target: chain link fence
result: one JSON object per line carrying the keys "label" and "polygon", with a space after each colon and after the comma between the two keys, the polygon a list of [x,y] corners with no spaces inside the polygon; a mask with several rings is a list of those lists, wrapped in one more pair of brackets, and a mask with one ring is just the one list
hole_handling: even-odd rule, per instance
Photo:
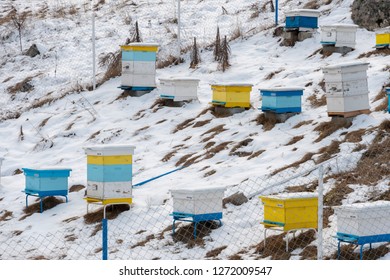
{"label": "chain link fence", "polygon": [[[142,186],[134,192],[134,203],[131,208],[127,205],[114,205],[106,207],[106,218],[102,221],[103,209],[98,206],[83,217],[85,225],[82,229],[69,229],[68,233],[50,233],[33,236],[21,234],[19,239],[15,238],[16,232],[2,234],[0,259],[101,259],[104,255],[110,259],[156,260],[193,259],[227,259],[231,260],[254,259],[380,259],[390,252],[389,227],[389,179],[390,169],[388,163],[390,148],[389,122],[385,121],[373,130],[366,142],[362,145],[360,139],[368,136],[366,131],[352,131],[335,140],[325,149],[306,157],[307,161],[290,164],[266,176],[249,178],[238,185],[213,187],[195,186],[189,189],[173,189],[164,196],[154,199],[152,194],[145,205],[137,205],[137,193],[142,194]],[[11,242],[6,242],[7,234],[14,235]]]}

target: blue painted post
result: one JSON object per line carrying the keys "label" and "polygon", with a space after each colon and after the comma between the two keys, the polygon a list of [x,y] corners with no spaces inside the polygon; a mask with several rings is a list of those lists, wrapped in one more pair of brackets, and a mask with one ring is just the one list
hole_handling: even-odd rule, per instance
{"label": "blue painted post", "polygon": [[102,243],[103,241],[102,248],[102,258],[103,260],[107,260],[108,258],[108,227],[107,220],[105,217],[102,221]]}
{"label": "blue painted post", "polygon": [[278,0],[275,0],[275,24],[277,27],[278,23]]}

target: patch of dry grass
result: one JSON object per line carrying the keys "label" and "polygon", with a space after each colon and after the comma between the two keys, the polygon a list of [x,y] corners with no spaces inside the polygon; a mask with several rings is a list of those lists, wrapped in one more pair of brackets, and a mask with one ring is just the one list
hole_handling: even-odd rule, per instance
{"label": "patch of dry grass", "polygon": [[227,246],[222,246],[217,248],[216,248],[206,253],[205,258],[214,258],[218,256],[223,250],[227,248]]}
{"label": "patch of dry grass", "polygon": [[310,96],[306,99],[310,102],[310,104],[313,108],[317,108],[323,106],[325,106],[327,103],[326,95],[324,94],[319,97],[318,98],[316,94],[314,94]]}
{"label": "patch of dry grass", "polygon": [[276,75],[284,71],[286,69],[282,68],[277,70],[276,70],[268,74],[264,79],[265,80],[270,80]]}
{"label": "patch of dry grass", "polygon": [[207,172],[204,174],[204,177],[208,177],[216,173],[216,171],[215,170],[211,170]]}
{"label": "patch of dry grass", "polygon": [[299,127],[304,126],[312,123],[314,121],[312,120],[308,120],[306,121],[302,121],[297,124],[293,127],[294,129],[301,128]]}
{"label": "patch of dry grass", "polygon": [[193,128],[201,127],[211,122],[211,119],[207,119],[209,120],[200,121],[196,122],[193,126]]}
{"label": "patch of dry grass", "polygon": [[257,151],[252,153],[247,159],[248,160],[250,160],[259,156],[266,151],[264,150],[259,150]]}
{"label": "patch of dry grass", "polygon": [[210,235],[213,230],[219,228],[219,223],[214,221],[207,221],[203,222],[198,222],[196,230],[196,240],[193,235],[194,229],[194,223],[177,228],[173,237],[174,242],[181,242],[185,244],[187,248],[193,248],[196,246],[204,247],[205,243],[204,238]]}
{"label": "patch of dry grass", "polygon": [[[363,253],[363,260],[376,260],[384,256],[390,252],[390,250],[388,247],[389,243],[385,243],[387,244],[383,244],[376,248],[374,248],[370,250],[364,250]],[[360,253],[354,251],[356,246],[353,244],[349,244],[347,245],[341,245],[340,250],[340,260],[359,260],[360,258]],[[324,259],[337,259],[337,251]]]}
{"label": "patch of dry grass", "polygon": [[183,165],[184,165],[184,163],[194,155],[197,153],[189,153],[191,154],[187,154],[183,156],[176,162],[175,166],[177,167]]}
{"label": "patch of dry grass", "polygon": [[240,157],[247,156],[248,156],[252,154],[252,152],[244,152],[236,151],[243,147],[245,147],[249,145],[249,143],[253,142],[253,140],[252,138],[248,138],[248,139],[243,140],[238,143],[232,147],[231,151],[230,151],[229,155],[232,156],[236,155]]}
{"label": "patch of dry grass", "polygon": [[[106,218],[109,219],[114,219],[119,216],[122,212],[130,210],[130,206],[126,204],[122,204],[120,205],[111,205],[106,207]],[[86,224],[90,224],[101,223],[101,222],[103,218],[103,208],[102,208],[97,211],[85,214],[84,217],[84,223]]]}
{"label": "patch of dry grass", "polygon": [[299,248],[303,248],[303,249],[316,239],[314,230],[309,230],[304,232],[289,240],[289,249],[286,253],[286,244],[284,240],[286,234],[285,233],[277,235],[270,236],[266,238],[266,245],[264,245],[264,241],[255,246],[255,254],[261,254],[261,258],[269,258],[273,260],[286,260],[290,259],[292,251]]}
{"label": "patch of dry grass", "polygon": [[13,212],[5,210],[3,214],[0,217],[0,221],[7,221],[11,219],[13,214]]}
{"label": "patch of dry grass", "polygon": [[154,239],[155,239],[155,237],[152,233],[151,235],[145,236],[147,237],[143,240],[130,247],[130,249],[133,249],[137,247],[143,247],[149,242]]}
{"label": "patch of dry grass", "polygon": [[338,130],[344,128],[348,128],[352,125],[352,121],[349,120],[344,118],[334,118],[330,121],[321,123],[316,127],[313,130],[320,133],[319,137],[313,142],[319,142],[325,138],[329,136]]}
{"label": "patch of dry grass", "polygon": [[339,147],[341,143],[338,141],[334,141],[336,140],[332,141],[330,145],[322,148],[317,152],[320,154],[321,154],[317,160],[316,159],[316,164],[319,164],[328,160],[331,159],[332,156],[340,152],[340,148]]}
{"label": "patch of dry grass", "polygon": [[365,129],[361,129],[353,131],[347,133],[345,136],[345,142],[356,143],[358,143],[362,141],[362,137],[365,135],[366,131]]}
{"label": "patch of dry grass", "polygon": [[283,171],[293,167],[295,168],[304,163],[312,159],[312,157],[316,154],[314,153],[307,153],[299,160],[291,164],[285,166],[276,170],[271,173],[272,176]]}
{"label": "patch of dry grass", "polygon": [[285,146],[286,146],[292,145],[298,142],[304,138],[304,135],[299,135],[301,136],[295,136],[292,138],[290,140]]}
{"label": "patch of dry grass", "polygon": [[174,150],[170,152],[165,155],[161,160],[162,162],[166,162],[170,160],[177,152],[177,150]]}
{"label": "patch of dry grass", "polygon": [[388,48],[379,48],[381,49],[376,49],[372,51],[367,52],[359,55],[357,59],[366,58],[368,58],[372,56],[381,55],[387,56],[390,55],[390,49]]}
{"label": "patch of dry grass", "polygon": [[207,150],[205,154],[205,159],[209,159],[213,157],[218,153],[226,149],[227,147],[232,141],[225,141],[227,142],[223,142]]}
{"label": "patch of dry grass", "polygon": [[77,192],[86,188],[84,185],[76,184],[78,185],[73,185],[69,188],[69,192],[71,193],[73,192]]}
{"label": "patch of dry grass", "polygon": [[255,121],[257,125],[263,125],[263,130],[266,131],[272,130],[276,124],[281,123],[279,119],[275,116],[272,114],[270,114],[266,116],[266,114],[262,113],[253,121]]}

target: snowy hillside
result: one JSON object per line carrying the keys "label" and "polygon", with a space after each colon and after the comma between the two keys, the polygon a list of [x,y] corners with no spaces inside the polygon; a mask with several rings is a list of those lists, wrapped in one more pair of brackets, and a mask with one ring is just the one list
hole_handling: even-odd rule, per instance
{"label": "snowy hillside", "polygon": [[[119,88],[120,77],[113,78],[92,90],[91,18],[90,5],[75,3],[64,4],[59,1],[29,1],[12,1],[17,10],[30,13],[22,37],[24,51],[35,42],[41,54],[33,58],[20,53],[18,33],[7,18],[10,3],[0,4],[0,37],[2,44],[0,56],[0,132],[2,141],[0,156],[4,157],[0,191],[0,259],[101,259],[101,212],[90,222],[85,199],[85,188],[71,188],[68,203],[61,203],[39,214],[36,207],[25,209],[24,176],[20,169],[47,166],[64,166],[72,169],[69,186],[86,185],[86,156],[82,147],[98,144],[130,144],[136,146],[133,162],[133,183],[137,183],[184,165],[188,167],[134,189],[132,209],[110,220],[110,259],[129,259],[278,258],[287,259],[314,258],[315,253],[305,257],[301,252],[316,242],[310,235],[308,241],[292,242],[294,251],[287,255],[268,254],[260,247],[263,240],[262,209],[260,200],[256,197],[239,206],[228,204],[224,210],[223,226],[212,230],[200,243],[183,242],[174,239],[170,232],[172,204],[169,190],[173,188],[226,187],[225,198],[239,191],[248,196],[266,186],[310,168],[324,159],[339,155],[338,167],[333,161],[329,166],[329,177],[324,181],[327,194],[339,186],[339,177],[331,177],[336,169],[354,171],[363,153],[371,150],[373,144],[384,148],[376,154],[389,158],[389,115],[383,106],[386,99],[382,89],[390,83],[390,61],[387,53],[374,52],[375,33],[358,28],[356,49],[344,55],[335,53],[329,56],[320,54],[320,29],[312,37],[289,47],[280,46],[281,37],[274,36],[274,13],[266,6],[255,19],[250,8],[259,1],[246,0],[203,1],[183,1],[183,47],[189,46],[193,36],[200,37],[201,61],[197,69],[189,69],[190,52],[183,52],[184,62],[178,65],[157,69],[157,79],[165,77],[192,77],[200,79],[198,100],[177,108],[164,106],[159,101],[159,88],[141,97],[124,96]],[[175,17],[172,0],[146,1],[99,1],[96,17],[97,56],[117,51],[129,36],[129,26],[139,19],[144,41],[160,43],[159,61],[175,54],[175,38],[167,30],[175,30],[175,23],[165,23]],[[354,117],[351,123],[344,123],[334,130],[324,101],[323,66],[352,61],[369,62],[368,79],[371,114]],[[303,87],[302,113],[276,124],[262,121],[259,89],[276,86]],[[217,116],[212,109],[210,84],[216,82],[240,82],[253,84],[250,109],[227,117]],[[378,199],[389,200],[389,164],[381,157],[380,176],[369,183],[352,181],[347,183],[352,191],[341,194],[341,199],[333,205]],[[213,60],[213,49],[204,47],[211,44],[218,24],[222,34],[230,34],[239,23],[244,35],[230,41],[231,52],[230,67],[226,72],[217,71],[218,65]],[[321,6],[320,24],[343,23],[351,24],[350,11],[351,0],[332,0]],[[325,257],[333,258],[336,250],[334,213],[330,212],[326,235]],[[280,0],[280,19],[283,26],[285,10],[304,7],[307,1]],[[290,181],[289,186],[310,185],[317,178],[313,174]],[[389,245],[380,248],[384,253],[372,258],[390,258]],[[22,90],[15,85],[25,80],[33,87],[29,90]],[[98,82],[102,81],[106,67],[98,66]],[[133,17],[131,24],[124,24],[126,15]],[[338,146],[334,152],[329,148],[336,141]],[[266,194],[284,190],[274,188]],[[217,248],[218,253],[206,255]],[[30,198],[30,206],[37,202]],[[229,13],[223,14],[222,5]],[[350,140],[355,134],[358,140]],[[149,18],[153,27],[148,27]]]}

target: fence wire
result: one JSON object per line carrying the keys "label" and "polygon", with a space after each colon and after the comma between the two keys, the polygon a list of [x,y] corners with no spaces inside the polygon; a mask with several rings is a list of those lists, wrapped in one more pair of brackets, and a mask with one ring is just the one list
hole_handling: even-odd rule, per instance
{"label": "fence wire", "polygon": [[[193,259],[319,259],[378,259],[390,252],[389,225],[390,199],[389,195],[390,171],[388,161],[390,152],[389,135],[379,128],[375,133],[374,139],[364,145],[346,141],[339,144],[337,151],[343,151],[342,155],[334,157],[334,150],[330,150],[299,165],[276,171],[266,176],[249,178],[238,185],[218,188],[205,186],[190,190],[171,190],[169,198],[162,200],[147,200],[147,205],[137,205],[137,191],[142,193],[142,186],[134,192],[134,204],[130,207],[123,205],[108,206],[106,210],[108,222],[107,249],[108,259],[156,260]],[[98,207],[84,217],[86,225],[83,229],[69,229],[67,233],[52,233],[32,235],[14,232],[2,233],[0,247],[0,259],[101,259],[103,251],[102,219],[103,211]],[[5,242],[13,234],[12,242]],[[354,139],[350,133],[346,139]],[[321,166],[323,174],[318,172]]]}

